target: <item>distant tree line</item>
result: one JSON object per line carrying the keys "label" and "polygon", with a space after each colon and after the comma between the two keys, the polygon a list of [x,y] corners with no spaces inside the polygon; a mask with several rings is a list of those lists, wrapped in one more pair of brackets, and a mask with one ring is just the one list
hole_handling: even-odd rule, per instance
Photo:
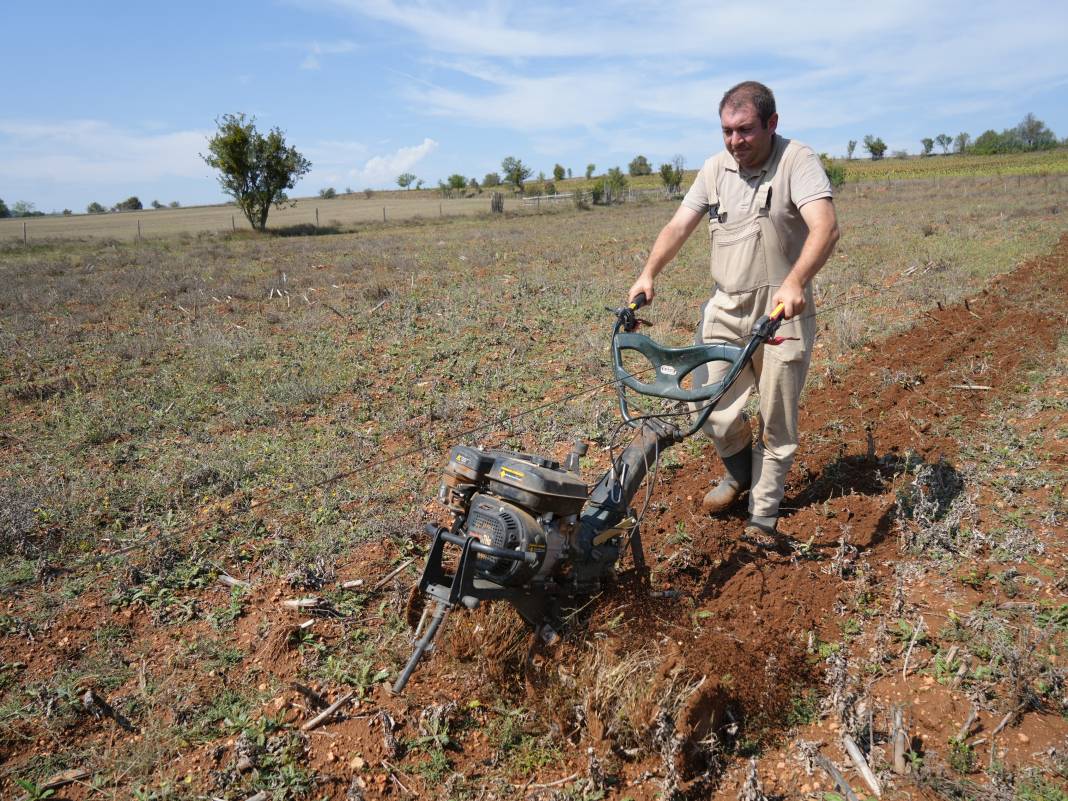
{"label": "distant tree line", "polygon": [[22,218],[44,216],[44,212],[38,211],[32,202],[24,201],[17,201],[9,208],[4,201],[0,198],[0,218]]}
{"label": "distant tree line", "polygon": [[[482,181],[456,173],[438,181],[437,189],[443,197],[449,198],[461,196],[470,197],[487,189],[495,189],[506,186],[518,194],[553,195],[557,193],[556,183],[573,177],[573,171],[559,163],[554,164],[551,179],[543,171],[532,181],[533,170],[520,159],[512,156],[502,159],[500,171],[487,172]],[[627,188],[627,175],[634,177],[654,174],[653,166],[645,156],[638,154],[628,165],[626,174],[619,166],[611,168],[602,175],[600,184],[593,190],[595,203],[600,201],[598,195],[617,195]],[[660,165],[658,173],[665,190],[671,193],[679,192],[684,175],[685,161],[681,155],[676,155],[671,161]],[[404,172],[395,179],[398,186],[405,189],[422,187],[422,181],[410,172]],[[592,181],[596,168],[595,163],[586,164],[584,178]]]}
{"label": "distant tree line", "polygon": [[[943,132],[934,137],[921,138],[921,156],[932,156],[936,143],[942,151],[942,155],[949,155],[951,146],[954,153],[987,155],[1052,149],[1062,144],[1068,144],[1068,140],[1061,142],[1045,123],[1029,112],[1016,127],[1005,129],[999,133],[993,129],[988,129],[973,140],[969,133],[962,132],[953,137]],[[880,137],[869,134],[863,138],[863,147],[874,161],[883,158],[888,146]],[[847,159],[853,159],[857,140],[849,140],[847,147]],[[905,158],[908,154],[906,150],[895,150],[892,155]]]}

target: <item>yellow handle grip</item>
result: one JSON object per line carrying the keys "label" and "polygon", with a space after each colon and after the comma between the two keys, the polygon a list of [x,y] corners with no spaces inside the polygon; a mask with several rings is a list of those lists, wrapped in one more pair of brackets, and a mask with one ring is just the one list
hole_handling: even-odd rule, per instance
{"label": "yellow handle grip", "polygon": [[784,304],[780,302],[773,310],[770,315],[770,319],[777,319],[782,317],[784,313]]}

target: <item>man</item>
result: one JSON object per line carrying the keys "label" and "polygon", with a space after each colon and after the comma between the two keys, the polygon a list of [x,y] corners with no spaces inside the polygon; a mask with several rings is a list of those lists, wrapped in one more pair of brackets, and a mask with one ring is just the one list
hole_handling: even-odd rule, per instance
{"label": "man", "polygon": [[[749,80],[726,91],[719,108],[725,151],[708,158],[671,221],[661,230],[641,274],[629,290],[631,301],[641,292],[652,302],[655,278],[673,258],[704,216],[708,217],[711,251],[711,272],[717,288],[704,308],[696,342],[721,341],[746,342],[756,321],[782,303],[785,320],[779,334],[792,339],[762,347],[709,417],[704,430],[713,440],[727,473],[704,498],[702,507],[713,513],[727,509],[744,491],[749,490],[749,517],[744,534],[762,542],[775,533],[786,480],[798,444],[798,403],[810,361],[815,334],[811,280],[828,259],[839,237],[830,183],[820,161],[810,147],[775,134],[778,120],[773,93],[765,85]],[[714,361],[694,374],[695,385],[719,381],[730,365]],[[754,387],[760,398],[756,443],[742,408]]]}

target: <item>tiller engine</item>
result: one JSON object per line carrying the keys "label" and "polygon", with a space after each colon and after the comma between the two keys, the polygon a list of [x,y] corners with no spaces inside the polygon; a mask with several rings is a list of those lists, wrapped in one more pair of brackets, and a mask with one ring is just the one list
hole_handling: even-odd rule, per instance
{"label": "tiller engine", "polygon": [[[637,524],[629,505],[662,451],[698,431],[760,345],[780,341],[773,337],[782,320],[782,307],[758,321],[747,344],[717,343],[679,348],[665,348],[644,335],[633,333],[640,322],[633,313],[646,302],[642,295],[627,307],[613,310],[617,318],[612,335],[613,363],[622,419],[637,432],[592,491],[581,479],[579,461],[586,451],[585,443],[577,442],[563,464],[536,455],[458,445],[451,448],[438,497],[454,516],[450,527],[426,526],[433,541],[416,591],[427,601],[415,633],[415,650],[392,688],[401,693],[420,659],[430,648],[448,614],[457,607],[475,608],[481,601],[506,600],[534,627],[560,625],[560,613],[565,600],[594,595],[614,572],[628,534],[635,567],[644,572],[644,559]],[[691,425],[685,431],[667,419],[675,415],[631,415],[625,390],[690,404]],[[689,389],[682,387],[694,369],[715,360],[731,363],[721,381]],[[637,351],[650,365],[637,373],[623,366],[623,351]],[[446,548],[457,549],[455,567],[450,573],[444,565]],[[638,379],[653,370],[656,376],[648,383]]]}

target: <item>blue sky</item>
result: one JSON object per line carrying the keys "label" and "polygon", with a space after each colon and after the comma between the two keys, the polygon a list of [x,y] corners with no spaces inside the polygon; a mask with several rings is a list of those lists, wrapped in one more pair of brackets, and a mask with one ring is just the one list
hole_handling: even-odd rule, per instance
{"label": "blue sky", "polygon": [[509,154],[548,174],[557,161],[580,174],[591,161],[600,172],[643,153],[655,166],[680,153],[692,168],[721,148],[716,107],[723,90],[741,79],[761,79],[777,93],[781,132],[836,155],[868,133],[881,136],[891,148],[918,152],[921,137],[1010,127],[1032,111],[1062,138],[1068,135],[1068,2],[1045,0],[1017,7],[1001,2],[765,2],[734,5],[712,2],[600,2],[337,0],[231,0],[227,2],[46,2],[10,4],[3,11],[4,75],[0,107],[0,197],[9,204],[24,199],[42,210],[83,209],[92,200],[109,206],[131,195],[186,205],[224,200],[212,173],[199,157],[219,115],[233,111],[255,115],[261,129],[278,126],[314,166],[293,194],[310,196],[323,187],[389,188],[401,172],[411,171],[431,185],[455,171],[480,180]]}

